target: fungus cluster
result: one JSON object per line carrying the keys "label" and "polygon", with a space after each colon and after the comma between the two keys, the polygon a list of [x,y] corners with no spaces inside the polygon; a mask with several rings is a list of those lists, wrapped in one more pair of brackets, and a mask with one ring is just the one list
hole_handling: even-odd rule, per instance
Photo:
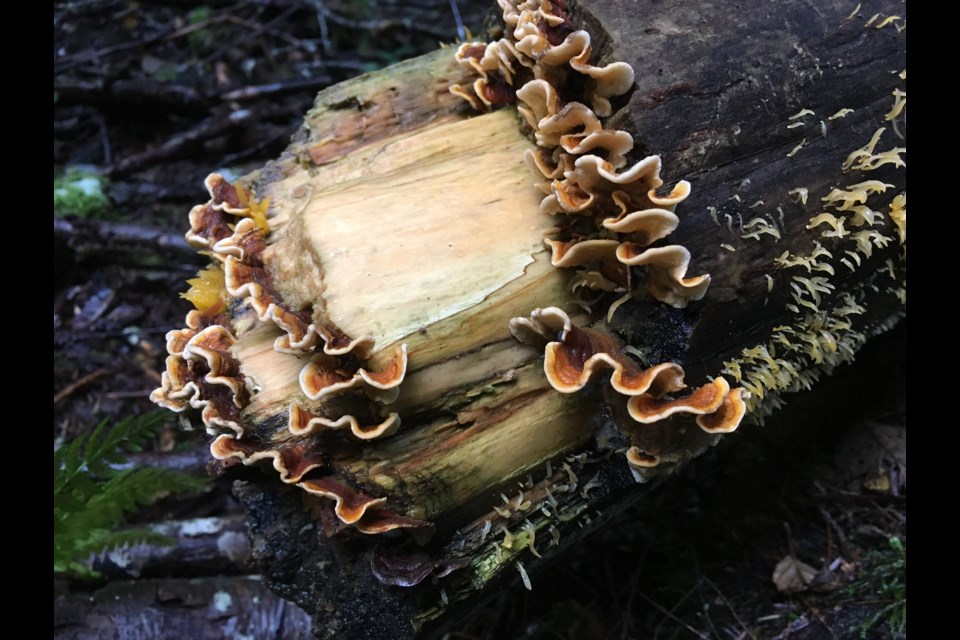
{"label": "fungus cluster", "polygon": [[[699,428],[709,434],[730,433],[736,429],[746,412],[743,389],[732,388],[722,376],[688,393],[683,368],[674,363],[662,363],[643,369],[623,351],[625,346],[619,338],[594,329],[576,327],[566,313],[555,307],[534,310],[528,318],[514,318],[510,324],[512,335],[522,342],[545,350],[544,372],[551,386],[560,393],[574,393],[580,390],[593,378],[610,369],[610,388],[617,393],[614,401],[623,400],[629,420],[618,420],[618,426],[633,439],[642,433],[642,426],[666,420],[676,414],[694,416]],[[655,467],[660,461],[660,452],[649,451],[649,444],[642,445],[635,439],[627,454],[627,461],[634,470]]]}
{"label": "fungus cluster", "polygon": [[[543,307],[521,318],[556,295],[591,290],[599,297],[618,295],[606,315],[644,289],[656,300],[680,309],[705,296],[709,275],[688,276],[690,251],[667,240],[680,223],[674,208],[690,195],[690,183],[679,181],[665,194],[658,155],[628,162],[634,143],[629,133],[604,127],[615,99],[630,90],[635,75],[627,63],[593,65],[590,34],[572,27],[563,2],[500,0],[507,35],[494,43],[461,45],[455,59],[476,76],[471,86],[453,85],[449,90],[482,111],[514,102],[531,141],[517,130],[509,112],[471,119],[458,112],[437,127],[397,134],[386,149],[375,134],[341,166],[328,159],[310,171],[269,169],[268,191],[277,203],[257,199],[250,188],[213,174],[205,182],[211,198],[191,211],[187,241],[212,258],[184,296],[196,306],[183,329],[169,333],[167,369],[151,399],[178,412],[195,407],[212,437],[211,452],[223,467],[240,463],[272,468],[283,481],[320,500],[337,525],[368,533],[427,527],[416,499],[391,502],[407,479],[391,455],[411,444],[372,446],[399,431],[401,410],[429,416],[457,402],[444,397],[425,407],[432,367],[453,356],[440,356],[446,336],[468,351],[475,348],[455,314],[468,308],[503,305],[504,316],[475,336],[484,345],[503,340],[504,367],[526,365],[534,356],[508,336],[544,349],[547,381],[557,392],[576,393],[601,371],[612,370],[611,387],[622,414],[617,421],[633,443],[626,459],[636,471],[676,454],[651,444],[643,429],[687,416],[709,435],[733,431],[745,413],[744,394],[720,377],[687,393],[681,366],[668,362],[641,369],[621,340],[598,327],[578,327],[559,309]],[[524,162],[535,176],[535,188],[491,200],[485,187],[463,188],[456,217],[449,214],[449,203],[435,205],[423,219],[409,214],[417,204],[396,194],[411,182],[441,198],[449,191],[447,160],[461,157],[473,163],[480,147],[490,168],[512,184],[522,185]],[[392,232],[384,243],[371,242],[349,224],[358,200],[383,204],[378,221]],[[397,269],[397,263],[433,244],[447,271],[427,279],[414,269]],[[548,285],[527,304],[491,295],[529,272]],[[482,404],[475,412],[491,424],[506,421],[520,409],[487,410]],[[424,219],[446,214],[451,224],[424,240]],[[411,360],[415,359],[414,394],[396,403]],[[492,131],[468,153],[449,139]],[[434,295],[441,281],[470,277],[472,285]],[[337,188],[325,192],[315,174],[329,171]],[[581,421],[569,418],[568,443],[578,442]],[[473,266],[491,262],[490,252],[505,258],[478,276]],[[359,178],[368,171],[382,172],[376,188]],[[510,242],[477,236],[485,234],[512,233]],[[512,205],[520,214],[506,220],[501,211]],[[574,277],[557,277],[561,269],[576,269]],[[498,370],[476,382],[490,381],[504,371]],[[453,386],[470,401],[470,390]]]}
{"label": "fungus cluster", "polygon": [[[197,307],[186,316],[186,328],[169,332],[167,339],[168,356],[161,386],[151,394],[152,401],[178,412],[190,407],[201,410],[201,420],[213,438],[211,456],[228,465],[238,461],[246,465],[269,461],[284,483],[295,484],[310,494],[334,501],[333,511],[342,523],[369,534],[395,529],[424,527],[427,523],[396,514],[384,507],[385,499],[367,496],[343,482],[324,475],[331,451],[324,441],[326,432],[342,431],[360,442],[388,435],[400,426],[399,414],[369,415],[368,403],[355,401],[358,394],[384,405],[394,401],[407,367],[406,346],[401,346],[387,366],[377,372],[365,369],[364,362],[374,343],[371,337],[351,338],[329,324],[311,308],[296,308],[286,302],[265,264],[270,230],[267,217],[269,201],[258,201],[241,185],[232,184],[216,173],[205,180],[211,200],[191,210],[187,242],[211,255],[212,264],[191,281],[191,290],[184,296]],[[272,430],[249,430],[241,414],[250,401],[253,384],[247,379],[235,354],[236,342],[232,329],[249,330],[252,324],[279,333],[273,343],[274,351],[308,359],[297,377],[303,399],[289,403],[287,422]],[[246,317],[240,309],[252,311],[253,318]]]}
{"label": "fungus cluster", "polygon": [[[851,361],[870,333],[882,332],[899,314],[871,326],[854,327],[855,320],[866,313],[864,290],[869,288],[879,293],[881,285],[904,306],[906,302],[905,279],[901,280],[905,267],[906,245],[906,191],[884,202],[884,193],[895,186],[878,179],[867,179],[844,186],[833,187],[819,200],[822,210],[810,216],[805,227],[816,238],[807,254],[784,252],[774,261],[778,269],[789,270],[790,301],[783,305],[791,320],[774,328],[766,341],[741,351],[740,355],[725,362],[723,371],[742,384],[749,393],[747,409],[758,422],[783,404],[782,394],[809,388],[822,374],[838,364]],[[886,166],[892,171],[905,167],[905,147],[894,147],[886,151],[876,151],[886,127],[879,127],[866,144],[850,153],[840,166],[844,173],[874,171]],[[885,259],[882,266],[863,276],[858,286],[836,295],[837,287],[833,280],[845,266],[847,275],[867,268],[876,253],[896,241],[890,232],[895,230],[901,246],[899,270],[890,256]],[[896,134],[902,138],[896,124],[906,106],[906,91],[893,89],[894,105],[882,118],[882,122],[892,122]],[[789,192],[801,206],[807,206],[810,190],[799,186]],[[841,109],[828,119],[833,120],[851,113],[853,109]]]}
{"label": "fungus cluster", "polygon": [[[611,100],[630,91],[635,75],[630,65],[619,61],[598,67],[591,63],[592,48],[589,32],[572,28],[564,2],[547,0],[499,0],[505,26],[505,36],[491,43],[465,43],[458,48],[456,60],[479,76],[470,87],[455,85],[450,89],[480,111],[514,101],[538,148],[526,151],[524,159],[536,177],[536,186],[543,194],[539,209],[557,220],[546,241],[554,267],[579,269],[573,287],[626,294],[610,306],[608,317],[636,292],[631,267],[646,266],[646,289],[655,299],[680,309],[704,296],[710,283],[709,275],[687,276],[691,255],[685,247],[660,243],[680,224],[674,208],[690,195],[690,183],[680,180],[665,196],[657,193],[662,186],[660,157],[653,154],[629,165],[628,158],[634,143],[629,132],[605,128],[602,118],[612,115]],[[647,424],[667,419],[674,414],[697,414],[697,425],[711,433],[733,432],[745,413],[741,389],[731,389],[722,377],[678,399],[671,396],[685,387],[681,366],[666,362],[644,370],[624,353],[620,339],[593,329],[576,328],[559,308],[545,308],[511,321],[511,332],[519,341],[545,348],[545,371],[552,388],[567,394],[581,389],[598,370],[612,369],[611,386],[618,393],[629,398],[626,409],[633,422]],[[660,458],[635,446],[627,458],[633,469],[652,467]],[[576,94],[582,85],[583,102],[562,98]]]}
{"label": "fungus cluster", "polygon": [[[632,66],[621,61],[595,67],[590,61],[592,50],[589,32],[572,29],[564,2],[499,0],[506,28],[505,37],[490,43],[464,43],[457,51],[457,60],[479,76],[470,88],[454,85],[450,91],[467,99],[478,110],[514,101],[539,148],[525,152],[525,160],[537,178],[536,186],[544,193],[539,209],[556,217],[555,233],[545,241],[551,250],[553,266],[577,268],[591,277],[580,280],[589,288],[601,291],[631,291],[630,266],[647,266],[647,289],[657,299],[679,308],[703,297],[709,285],[709,275],[687,277],[691,253],[681,245],[649,246],[671,234],[680,221],[672,210],[690,194],[690,183],[680,180],[667,195],[659,196],[661,160],[657,155],[646,157],[628,167],[627,156],[634,146],[632,136],[626,131],[606,129],[600,119],[612,114],[610,99],[627,93],[634,83]],[[582,83],[585,102],[563,100],[577,83]]]}

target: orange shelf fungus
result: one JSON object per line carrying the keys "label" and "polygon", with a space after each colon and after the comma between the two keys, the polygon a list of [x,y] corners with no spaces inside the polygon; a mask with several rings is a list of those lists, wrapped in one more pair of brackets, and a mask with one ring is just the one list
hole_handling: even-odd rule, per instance
{"label": "orange shelf fungus", "polygon": [[286,483],[297,483],[311,470],[324,468],[326,464],[326,456],[310,442],[305,440],[297,440],[271,447],[265,446],[253,437],[236,437],[230,434],[221,434],[211,444],[211,453],[216,460],[228,461],[234,458],[249,466],[257,463],[262,460],[271,460],[273,468],[278,472],[282,481]]}
{"label": "orange shelf fungus", "polygon": [[347,485],[331,478],[324,477],[301,482],[298,486],[309,494],[335,501],[334,512],[342,523],[356,527],[361,533],[374,534],[383,533],[397,529],[428,529],[432,526],[429,522],[396,514],[384,507],[386,498],[373,498],[355,490]]}
{"label": "orange shelf fungus", "polygon": [[391,404],[396,398],[399,384],[403,381],[407,366],[407,345],[401,345],[388,365],[381,371],[371,372],[361,367],[352,373],[344,369],[342,365],[335,357],[328,354],[317,354],[300,372],[299,379],[301,390],[310,400],[316,400],[343,392],[352,388],[361,388],[370,396],[378,399],[385,404]]}
{"label": "orange shelf fungus", "polygon": [[701,429],[709,433],[729,433],[736,430],[746,413],[747,409],[744,399],[744,391],[740,388],[733,388],[726,394],[720,407],[711,414],[697,416],[696,423]]}
{"label": "orange shelf fungus", "polygon": [[660,463],[659,457],[642,451],[637,446],[631,446],[626,453],[626,458],[629,465],[633,468],[641,470],[651,469],[657,467]]}
{"label": "orange shelf fungus", "polygon": [[[337,500],[335,512],[344,523],[367,533],[428,526],[426,522],[401,516],[383,508],[385,498],[367,499],[346,485],[329,479],[304,480],[328,468],[330,453],[320,440],[323,432],[344,430],[359,442],[388,436],[401,425],[397,412],[365,423],[327,400],[359,388],[380,404],[393,402],[407,369],[406,345],[402,345],[391,360],[380,370],[365,369],[363,362],[373,348],[373,337],[363,336],[352,338],[338,329],[316,321],[311,310],[288,305],[265,265],[270,230],[268,199],[258,200],[245,186],[232,184],[218,174],[212,174],[205,182],[211,200],[190,211],[190,228],[185,237],[191,245],[208,252],[214,263],[188,282],[192,286],[184,296],[198,308],[187,315],[187,327],[167,333],[168,357],[160,388],[151,393],[152,401],[178,412],[188,408],[201,409],[201,419],[214,439],[210,447],[213,458],[226,465],[239,462],[249,466],[268,461],[284,483],[294,484],[313,494]],[[294,356],[313,355],[298,376],[307,404],[294,403],[289,406],[287,424],[271,433],[250,431],[242,417],[256,388],[243,372],[236,339],[229,327],[250,329],[250,323],[242,320],[244,313],[225,314],[229,304],[252,310],[260,326],[273,326],[280,334],[273,340],[273,350]]]}
{"label": "orange shelf fungus", "polygon": [[375,425],[361,425],[357,418],[349,414],[341,416],[335,420],[316,415],[294,403],[289,410],[289,421],[288,428],[291,434],[299,436],[306,435],[319,431],[349,429],[351,435],[361,440],[371,440],[392,434],[399,428],[401,421],[398,413],[390,413],[386,419]]}
{"label": "orange shelf fungus", "polygon": [[657,397],[653,394],[643,394],[630,398],[627,406],[630,417],[640,423],[649,424],[663,420],[674,414],[683,413],[699,415],[712,414],[720,408],[729,390],[729,384],[722,378],[717,378],[712,382],[702,386],[686,396],[675,399],[671,398]]}
{"label": "orange shelf fungus", "polygon": [[[747,410],[740,388],[731,389],[728,381],[720,377],[680,397],[671,395],[686,388],[683,368],[674,363],[661,363],[644,369],[624,352],[624,343],[617,337],[592,328],[577,328],[567,314],[557,307],[535,309],[528,318],[514,318],[510,324],[512,335],[522,343],[544,348],[544,373],[552,388],[562,393],[576,393],[607,370],[611,371],[609,386],[618,394],[626,398],[626,410],[633,424],[617,423],[631,437],[640,426],[666,421],[676,414],[697,416],[696,424],[704,431],[711,434],[730,433],[738,427]],[[661,457],[632,446],[627,453],[628,464],[633,468],[649,469],[659,465]]]}
{"label": "orange shelf fungus", "polygon": [[[611,100],[626,93],[633,86],[634,72],[628,64],[617,62],[600,67],[590,64],[591,40],[588,32],[571,28],[563,2],[499,0],[506,26],[504,37],[488,44],[466,43],[457,51],[457,61],[480,76],[472,91],[457,84],[450,90],[480,110],[491,107],[488,93],[492,84],[512,86],[520,115],[532,133],[538,149],[526,151],[525,158],[543,195],[539,211],[557,217],[555,228],[545,242],[551,251],[551,265],[560,268],[582,268],[573,287],[595,289],[600,297],[610,293],[627,293],[611,304],[610,311],[634,294],[629,268],[645,267],[647,291],[654,299],[680,309],[705,296],[710,283],[710,275],[688,276],[691,253],[681,245],[651,246],[673,232],[681,222],[673,210],[690,195],[691,183],[680,181],[665,195],[659,195],[661,159],[654,155],[629,164],[627,159],[634,146],[630,133],[605,128],[602,119],[612,114]],[[510,320],[511,333],[522,342],[544,348],[544,372],[552,388],[562,393],[576,393],[602,372],[610,370],[610,388],[629,399],[628,413],[637,424],[664,421],[674,414],[695,414],[702,429],[714,434],[734,430],[745,412],[740,389],[732,390],[722,377],[677,399],[670,395],[685,388],[683,368],[670,362],[642,368],[623,351],[621,339],[599,330],[575,327],[562,309],[550,307],[533,310],[529,317]],[[631,468],[656,466],[661,458],[633,447],[627,457]],[[572,74],[584,83],[584,103],[562,99]]]}
{"label": "orange shelf fungus", "polygon": [[[682,366],[671,361],[641,366],[608,324],[613,310],[641,296],[680,309],[705,296],[711,276],[689,274],[692,254],[683,246],[666,243],[682,221],[675,211],[692,192],[685,180],[665,190],[660,156],[635,157],[633,136],[604,122],[634,84],[634,70],[623,62],[593,65],[590,34],[572,27],[564,2],[499,0],[506,29],[497,42],[462,44],[455,54],[461,68],[451,77],[471,79],[448,89],[486,115],[469,119],[452,96],[442,93],[450,108],[431,127],[396,130],[393,98],[376,98],[359,122],[330,119],[328,133],[309,130],[310,141],[256,175],[235,184],[214,173],[204,181],[210,198],[190,211],[187,242],[211,256],[212,266],[198,274],[185,297],[196,305],[183,328],[169,333],[167,368],[152,400],[176,411],[196,408],[213,440],[210,451],[222,467],[241,464],[271,469],[309,501],[318,497],[335,525],[368,534],[430,528],[419,516],[445,512],[422,495],[443,484],[431,476],[429,490],[421,477],[454,468],[476,480],[447,493],[468,504],[503,478],[585,443],[592,403],[577,407],[553,393],[576,394],[606,375],[618,425],[630,442],[626,463],[635,473],[675,459],[643,440],[642,431],[691,418],[709,435],[734,431],[746,412],[742,393],[720,378],[688,392]],[[553,435],[478,464],[472,449],[458,450],[458,437],[475,437],[479,449],[500,438],[514,443],[525,425],[549,424]],[[458,189],[455,217],[450,214],[450,163],[464,162],[503,189],[494,199],[483,180]],[[562,308],[541,305],[582,302],[578,289],[591,290],[610,312],[590,311],[594,325],[577,327]],[[426,454],[415,450],[418,438],[456,434]],[[532,362],[538,355],[509,339],[507,327],[516,340],[543,349],[545,382]],[[434,250],[433,272],[408,266]],[[445,378],[463,363],[463,380],[447,388]],[[370,220],[390,231],[387,239],[371,238]],[[515,103],[523,131],[510,113],[485,113]],[[401,415],[420,430],[400,435]],[[339,133],[350,139],[349,158],[336,142]],[[372,172],[382,177],[375,188],[361,178]],[[355,140],[354,131],[367,128],[377,134]],[[457,139],[483,140],[464,151]],[[431,423],[438,415],[463,429]],[[364,214],[362,204],[377,211],[376,219]],[[312,113],[307,129],[322,119]]]}
{"label": "orange shelf fungus", "polygon": [[[537,177],[542,192],[541,211],[561,217],[556,237],[544,239],[552,252],[552,265],[559,267],[576,267],[599,263],[610,273],[617,261],[629,266],[645,265],[650,274],[648,290],[658,300],[679,308],[703,297],[710,280],[706,275],[688,278],[689,253],[679,245],[648,250],[654,252],[643,256],[642,249],[672,233],[679,221],[672,210],[690,194],[690,184],[680,180],[665,197],[656,195],[662,185],[660,157],[651,155],[627,167],[627,158],[635,143],[628,132],[605,128],[601,119],[612,114],[611,99],[624,95],[633,86],[634,72],[628,63],[614,62],[601,67],[589,64],[592,51],[589,32],[571,29],[563,3],[500,0],[506,32],[502,39],[489,43],[465,43],[457,50],[457,61],[480,76],[471,89],[455,84],[450,90],[481,111],[495,104],[489,97],[492,85],[499,87],[494,93],[516,100],[519,113],[532,132],[539,149],[526,151],[525,160]],[[584,81],[584,102],[562,100],[560,89],[568,83],[571,72]],[[501,88],[504,82],[512,91]]]}

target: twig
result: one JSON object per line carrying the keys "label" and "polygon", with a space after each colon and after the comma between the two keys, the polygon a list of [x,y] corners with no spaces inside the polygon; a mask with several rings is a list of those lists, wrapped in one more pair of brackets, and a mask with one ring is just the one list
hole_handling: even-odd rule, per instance
{"label": "twig", "polygon": [[673,614],[641,592],[638,592],[638,595],[663,614],[681,625],[696,636],[702,640],[709,640],[709,636],[698,631],[685,622],[679,619]]}
{"label": "twig", "polygon": [[53,398],[53,402],[54,406],[71,395],[79,389],[89,384],[109,373],[107,368],[101,368],[76,380],[68,385],[60,391],[55,394]]}
{"label": "twig", "polygon": [[[676,611],[696,590],[696,586],[694,586],[676,601],[669,611],[672,613]],[[655,640],[659,637],[661,628],[666,620],[661,620],[657,625],[657,626],[654,630],[653,638]],[[632,598],[631,603],[632,605]]]}
{"label": "twig", "polygon": [[116,223],[94,220],[73,220],[54,217],[53,222],[54,237],[67,241],[68,245],[79,251],[127,250],[138,249],[149,246],[163,251],[193,256],[197,252],[187,244],[182,235],[130,224]]}
{"label": "twig", "polygon": [[818,511],[833,531],[837,537],[843,556],[848,559],[852,558],[849,540],[839,525],[824,507],[818,505]]}
{"label": "twig", "polygon": [[63,3],[56,3],[54,9],[68,13],[79,14],[99,12],[105,11],[113,8],[118,5],[122,4],[121,0],[73,0]]}
{"label": "twig", "polygon": [[258,33],[265,33],[280,38],[297,47],[309,49],[310,47],[299,40],[279,30],[268,28],[253,22],[228,14],[215,16],[177,29],[169,28],[147,37],[137,40],[120,43],[92,51],[86,50],[67,60],[62,61],[59,65],[55,66],[54,75],[63,73],[83,63],[117,53],[140,47],[147,47],[161,41],[168,42],[220,23],[227,22],[247,27]]}
{"label": "twig", "polygon": [[749,628],[740,617],[730,602],[713,581],[711,581],[705,574],[701,573],[699,575],[717,594],[730,611],[736,621],[740,626],[742,630],[747,630]]}
{"label": "twig", "polygon": [[696,573],[696,577],[695,588],[702,604],[702,611],[703,611],[708,624],[713,633],[713,636],[719,638],[721,636],[712,619],[710,612],[710,606],[708,602],[704,597],[701,587],[701,583],[700,578],[704,577],[700,569],[698,560],[694,553],[694,562]]}
{"label": "twig", "polygon": [[130,391],[117,391],[104,393],[103,396],[106,399],[147,398],[153,390],[151,387],[151,389]]}
{"label": "twig", "polygon": [[356,20],[344,17],[325,9],[324,13],[325,17],[335,24],[352,29],[377,33],[393,28],[402,28],[413,32],[422,33],[441,39],[448,38],[451,34],[446,30],[433,28],[430,24],[411,18],[399,18],[379,20]]}
{"label": "twig", "polygon": [[792,532],[790,526],[788,522],[784,522],[783,525],[786,533],[788,544],[788,550],[791,557],[796,558],[796,552],[794,542],[792,536]]}
{"label": "twig", "polygon": [[450,7],[453,14],[457,29],[457,34],[460,41],[465,43],[466,39],[466,33],[458,7],[457,0],[449,0]]}
{"label": "twig", "polygon": [[[128,332],[120,331],[99,331],[97,332],[82,332],[70,333],[68,339],[73,340],[103,339],[106,338],[118,338],[130,336]],[[168,332],[170,328],[137,328],[137,335],[150,334],[156,335],[159,334],[164,334]]]}
{"label": "twig", "polygon": [[806,598],[800,598],[801,601],[813,615],[816,619],[821,624],[826,628],[830,635],[835,640],[839,640],[837,634],[826,621],[824,617],[820,614],[819,610],[812,606]]}
{"label": "twig", "polygon": [[814,499],[803,499],[804,503],[828,501],[833,502],[847,501],[858,502],[865,502],[875,506],[874,502],[906,502],[906,496],[895,496],[891,494],[882,494],[868,495],[856,493],[850,493],[836,492],[834,493],[819,495]]}
{"label": "twig", "polygon": [[193,112],[204,111],[208,108],[209,99],[202,95],[194,87],[144,78],[116,80],[109,87],[109,97],[116,102],[134,104],[148,104],[156,108],[164,107]]}
{"label": "twig", "polygon": [[162,384],[162,376],[154,369],[146,363],[139,359],[137,361],[143,371],[149,378],[153,380],[158,384]]}
{"label": "twig", "polygon": [[157,452],[143,452],[130,454],[125,464],[110,465],[116,470],[120,471],[147,466],[168,469],[198,475],[203,475],[210,457],[209,449],[204,440],[187,443],[193,448],[183,451],[163,453]]}
{"label": "twig", "polygon": [[130,41],[113,45],[94,51],[84,50],[74,57],[64,61],[55,67],[54,72],[55,76],[65,72],[83,63],[116,53],[139,47],[146,47],[159,41],[173,32],[172,28],[139,40]]}
{"label": "twig", "polygon": [[98,112],[94,112],[93,119],[97,126],[99,131],[99,135],[103,154],[103,158],[104,164],[108,165],[112,163],[112,156],[108,129],[105,121],[102,115]]}
{"label": "twig", "polygon": [[173,137],[165,144],[125,158],[110,167],[108,174],[112,177],[121,176],[154,164],[177,157],[191,145],[215,137],[243,124],[252,119],[253,114],[250,110],[244,109],[233,112],[226,116],[214,116],[201,121],[198,125],[184,133]]}
{"label": "twig", "polygon": [[321,34],[321,42],[325,55],[329,56],[333,55],[333,48],[329,38],[329,29],[326,18],[327,10],[322,0],[313,0],[312,3],[315,9]]}
{"label": "twig", "polygon": [[331,83],[332,79],[328,76],[315,76],[310,78],[297,79],[244,87],[224,93],[221,98],[226,101],[254,99],[268,95],[290,91],[323,87]]}
{"label": "twig", "polygon": [[257,144],[234,153],[224,156],[221,161],[221,165],[231,165],[255,155],[280,140],[288,140],[295,133],[299,126],[292,127],[294,128],[281,130],[278,134],[265,139],[261,141]]}
{"label": "twig", "polygon": [[312,52],[314,47],[296,38],[281,30],[271,28],[267,26],[232,15],[218,16],[220,21],[227,22],[248,28],[257,33],[264,33],[281,39],[293,46]]}

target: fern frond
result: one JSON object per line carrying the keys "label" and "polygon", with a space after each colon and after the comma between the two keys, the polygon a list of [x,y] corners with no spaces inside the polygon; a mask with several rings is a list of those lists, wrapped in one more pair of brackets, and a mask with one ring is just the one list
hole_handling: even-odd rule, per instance
{"label": "fern frond", "polygon": [[175,544],[175,540],[167,536],[155,532],[149,529],[138,528],[118,531],[99,529],[92,531],[87,539],[81,541],[68,550],[63,548],[58,552],[55,547],[54,562],[54,572],[70,572],[80,577],[97,577],[100,573],[92,569],[86,564],[74,560],[74,558],[87,558],[91,556],[101,557],[108,552],[141,544],[147,544],[155,546],[170,546]]}
{"label": "fern frond", "polygon": [[69,443],[61,446],[54,454],[54,495],[61,493],[74,482],[77,476],[85,472],[101,478],[113,475],[108,464],[122,464],[126,462],[125,452],[140,451],[145,443],[154,435],[167,418],[167,412],[158,411],[126,418],[111,428],[107,428],[108,420],[102,421],[89,436],[83,435],[79,436]]}
{"label": "fern frond", "polygon": [[85,563],[89,555],[134,542],[169,543],[168,538],[147,530],[113,531],[127,516],[161,496],[174,492],[202,489],[208,480],[168,470],[149,467],[118,469],[127,462],[126,453],[137,451],[153,436],[169,415],[165,412],[155,412],[125,419],[110,428],[106,420],[99,424],[89,436],[81,436],[54,451],[54,572],[72,572],[80,577],[96,575]]}
{"label": "fern frond", "polygon": [[104,522],[118,522],[127,515],[152,502],[162,494],[181,491],[200,489],[206,484],[205,480],[164,469],[148,467],[125,470],[114,476],[100,486],[98,493],[91,498],[87,504],[87,510],[96,514],[98,519]]}

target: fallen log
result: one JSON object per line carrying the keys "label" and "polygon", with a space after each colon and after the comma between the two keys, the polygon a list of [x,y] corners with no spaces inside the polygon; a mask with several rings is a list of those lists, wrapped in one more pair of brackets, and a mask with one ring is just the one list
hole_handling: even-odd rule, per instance
{"label": "fallen log", "polygon": [[310,637],[310,619],[302,610],[270,593],[259,576],[215,577],[198,578],[144,579],[111,582],[93,591],[81,591],[56,581],[54,585],[54,637],[58,640],[91,640],[107,637],[122,637],[136,640],[158,638],[195,638],[199,640],[244,637],[267,639],[299,640]]}
{"label": "fallen log", "polygon": [[186,577],[220,575],[246,575],[250,573],[249,559],[250,549],[241,518],[237,514],[224,517],[207,517],[151,523],[148,528],[151,532],[164,536],[170,541],[169,546],[143,543],[107,551],[93,560],[92,567],[106,580],[121,580],[133,578]]}
{"label": "fallen log", "polygon": [[254,554],[275,591],[311,610],[317,636],[383,638],[435,633],[506,577],[530,582],[528,575],[645,490],[737,428],[742,419],[762,421],[792,392],[808,388],[905,314],[905,24],[892,1],[866,15],[840,1],[813,6],[774,1],[752,11],[668,1],[647,6],[601,1],[502,3],[504,25],[489,43],[466,43],[322,91],[292,144],[280,158],[234,186],[215,174],[206,180],[211,201],[192,210],[187,241],[213,255],[187,295],[196,306],[183,329],[169,333],[167,371],[153,399],[174,410],[201,409],[220,471],[242,464],[272,469],[288,487],[262,480],[237,487],[251,518]]}

